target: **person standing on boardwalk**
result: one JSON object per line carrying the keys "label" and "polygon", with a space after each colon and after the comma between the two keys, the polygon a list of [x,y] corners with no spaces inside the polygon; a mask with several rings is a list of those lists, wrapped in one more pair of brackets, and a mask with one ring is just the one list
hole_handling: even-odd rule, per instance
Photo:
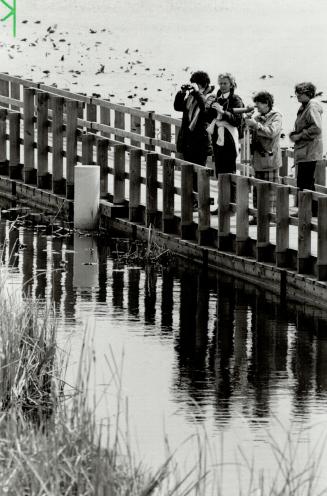
{"label": "person standing on boardwalk", "polygon": [[[290,139],[294,144],[294,162],[297,172],[297,186],[300,190],[307,189],[315,191],[315,170],[317,161],[322,159],[323,152],[322,131],[322,108],[318,102],[313,99],[316,93],[316,87],[310,82],[304,82],[295,85],[295,93],[301,105],[298,111],[295,123],[294,130],[289,134]],[[313,216],[317,216],[317,201],[312,201],[312,212]]]}
{"label": "person standing on boardwalk", "polygon": [[[217,179],[219,174],[224,173],[236,173],[236,162],[239,152],[239,139],[241,136],[242,115],[233,112],[234,109],[244,107],[243,101],[239,96],[235,94],[236,82],[234,77],[229,73],[223,73],[218,76],[219,89],[216,96],[210,96],[207,100],[207,119],[210,123],[208,130],[211,135],[215,165],[215,172]],[[235,191],[232,191],[232,201],[234,201]],[[215,210],[211,214],[217,214],[219,210]]]}
{"label": "person standing on boardwalk", "polygon": [[[266,91],[260,91],[252,98],[259,114],[251,117],[245,118],[246,125],[250,128],[252,136],[251,153],[252,151],[252,163],[255,178],[272,182],[278,182],[279,173],[279,168],[282,164],[280,143],[280,138],[282,127],[282,116],[280,112],[273,108],[274,100],[273,95]],[[275,211],[276,203],[276,193],[271,189],[270,200],[270,211]],[[255,208],[257,205],[256,190],[254,187],[253,196],[253,202]],[[256,216],[250,222],[250,224],[256,224]]]}
{"label": "person standing on boardwalk", "polygon": [[[203,166],[206,165],[207,158],[212,152],[210,137],[207,131],[207,123],[205,115],[206,104],[206,100],[209,94],[213,91],[214,87],[210,85],[210,79],[207,73],[202,71],[197,71],[192,74],[190,80],[190,84],[183,85],[176,95],[174,102],[174,110],[183,112],[182,123],[177,139],[177,151],[182,154],[184,160]],[[197,175],[195,171],[193,175],[193,190],[197,192]]]}

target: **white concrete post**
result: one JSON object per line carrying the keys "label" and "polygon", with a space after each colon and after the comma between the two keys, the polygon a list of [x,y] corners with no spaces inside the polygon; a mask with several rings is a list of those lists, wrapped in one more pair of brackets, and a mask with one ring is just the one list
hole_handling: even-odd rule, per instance
{"label": "white concrete post", "polygon": [[100,194],[100,167],[95,165],[81,165],[73,167],[75,172],[74,181],[74,227],[79,229],[91,230],[97,228]]}

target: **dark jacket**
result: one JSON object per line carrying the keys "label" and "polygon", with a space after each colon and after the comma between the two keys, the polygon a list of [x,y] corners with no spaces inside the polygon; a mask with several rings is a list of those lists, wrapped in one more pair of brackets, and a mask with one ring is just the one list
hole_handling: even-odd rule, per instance
{"label": "dark jacket", "polygon": [[[180,91],[175,95],[174,110],[183,112],[182,123],[177,139],[177,151],[188,157],[192,156],[193,152],[197,156],[200,154],[207,156],[212,153],[211,140],[207,130],[208,123],[206,119],[206,100],[210,92],[213,92],[213,87],[209,87],[204,94],[199,92],[193,91],[187,96],[184,91]],[[192,99],[194,99],[197,105],[196,106],[199,110],[197,118],[194,127],[190,128],[191,124],[190,113],[188,106],[192,103]]]}
{"label": "dark jacket", "polygon": [[[217,113],[216,109],[212,108],[213,103],[217,102],[223,107],[224,111],[222,115],[222,120],[224,120],[234,127],[237,127],[239,133],[239,137],[242,137],[243,133],[242,127],[243,119],[242,115],[233,113],[233,108],[243,108],[244,106],[242,99],[237,95],[235,94],[232,88],[227,99],[224,99],[220,90],[219,89],[215,97],[211,96],[207,99],[206,106],[206,118],[210,124],[213,119],[217,118],[218,113]],[[213,140],[215,143],[215,136],[213,136]]]}

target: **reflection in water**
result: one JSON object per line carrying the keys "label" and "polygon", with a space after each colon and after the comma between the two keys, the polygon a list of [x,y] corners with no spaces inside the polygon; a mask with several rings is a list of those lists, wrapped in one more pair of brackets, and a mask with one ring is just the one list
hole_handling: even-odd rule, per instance
{"label": "reflection in water", "polygon": [[142,323],[144,344],[150,335],[168,344],[174,352],[174,364],[170,387],[171,401],[176,402],[185,413],[187,419],[203,421],[208,415],[209,408],[218,429],[228,426],[236,414],[246,418],[249,422],[267,419],[282,414],[279,399],[289,398],[292,418],[306,418],[326,406],[327,394],[327,335],[326,314],[320,310],[293,305],[280,304],[274,297],[252,286],[221,274],[209,274],[200,269],[181,266],[164,268],[152,267],[141,268],[122,266],[112,255],[110,246],[99,245],[91,237],[52,238],[41,232],[33,232],[23,228],[11,229],[9,223],[1,222],[0,227],[0,242],[3,246],[2,259],[20,282],[23,294],[53,301],[57,311],[68,330],[84,302],[89,302],[89,312],[108,321],[108,329],[115,326],[116,320],[123,321],[128,332],[133,333],[132,321]]}

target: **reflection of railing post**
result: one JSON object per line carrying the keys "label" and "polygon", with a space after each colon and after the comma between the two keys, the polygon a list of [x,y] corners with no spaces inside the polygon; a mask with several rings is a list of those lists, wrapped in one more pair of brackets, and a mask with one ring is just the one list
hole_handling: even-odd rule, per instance
{"label": "reflection of railing post", "polygon": [[129,220],[132,222],[137,222],[141,220],[141,211],[140,207],[141,197],[141,157],[142,153],[141,150],[135,149],[131,149],[129,161],[130,161],[129,170]]}
{"label": "reflection of railing post", "polygon": [[151,224],[156,227],[158,227],[158,193],[157,189],[158,159],[158,155],[153,153],[146,154],[146,225],[147,227]]}
{"label": "reflection of railing post", "polygon": [[318,241],[317,264],[317,276],[318,280],[323,281],[327,281],[327,197],[318,197]]}
{"label": "reflection of railing post", "polygon": [[52,183],[53,193],[58,194],[65,194],[66,188],[66,181],[63,175],[63,115],[64,99],[61,97],[52,95],[50,96],[52,111]]}
{"label": "reflection of railing post", "polygon": [[66,195],[67,199],[74,199],[74,168],[77,162],[77,122],[78,102],[74,100],[68,100],[67,98],[66,103],[67,120],[66,125]]}
{"label": "reflection of railing post", "polygon": [[258,181],[256,186],[257,190],[257,242],[256,247],[257,249],[257,253],[256,257],[258,262],[265,261],[269,261],[270,258],[269,253],[270,244],[269,239],[269,229],[270,217],[269,213],[270,207],[270,197],[271,193],[270,191],[271,185],[267,182],[262,182]]}
{"label": "reflection of railing post", "polygon": [[181,239],[194,239],[193,209],[193,165],[189,163],[186,163],[181,165]]}
{"label": "reflection of railing post", "polygon": [[22,179],[22,168],[20,162],[20,113],[12,111],[10,111],[9,116],[9,139],[10,149],[9,172],[9,177],[13,179]]}
{"label": "reflection of railing post", "polygon": [[276,188],[276,263],[277,267],[286,267],[287,263],[289,244],[289,187],[281,185],[277,185]]}
{"label": "reflection of railing post", "polygon": [[297,267],[298,273],[310,273],[312,269],[311,254],[311,231],[312,209],[312,193],[308,191],[299,191],[298,200],[298,254]]}
{"label": "reflection of railing post", "polygon": [[24,182],[27,184],[36,184],[36,170],[35,165],[34,142],[34,125],[35,121],[34,114],[34,110],[35,90],[31,88],[24,88],[23,92],[24,106]]}
{"label": "reflection of railing post", "polygon": [[236,181],[236,255],[246,255],[248,251],[247,246],[249,238],[249,220],[248,215],[250,186],[248,177],[237,176]]}
{"label": "reflection of railing post", "polygon": [[0,107],[0,173],[4,175],[8,175],[7,147],[6,132],[7,109],[1,109]]}
{"label": "reflection of railing post", "polygon": [[219,174],[218,177],[218,248],[221,250],[229,250],[233,247],[231,245],[230,224],[230,219],[231,211],[230,213],[231,190],[231,178],[230,174]]}
{"label": "reflection of railing post", "polygon": [[199,167],[197,172],[198,176],[198,245],[207,245],[211,243],[210,216],[210,183],[209,178],[210,170],[200,167]]}
{"label": "reflection of railing post", "polygon": [[51,189],[52,185],[52,178],[49,172],[48,159],[48,112],[49,94],[44,92],[40,91],[37,94],[37,186],[42,189]]}
{"label": "reflection of railing post", "polygon": [[174,181],[175,159],[166,159],[162,161],[163,177],[163,210],[162,227],[164,233],[172,233],[176,232],[176,225],[174,217]]}

